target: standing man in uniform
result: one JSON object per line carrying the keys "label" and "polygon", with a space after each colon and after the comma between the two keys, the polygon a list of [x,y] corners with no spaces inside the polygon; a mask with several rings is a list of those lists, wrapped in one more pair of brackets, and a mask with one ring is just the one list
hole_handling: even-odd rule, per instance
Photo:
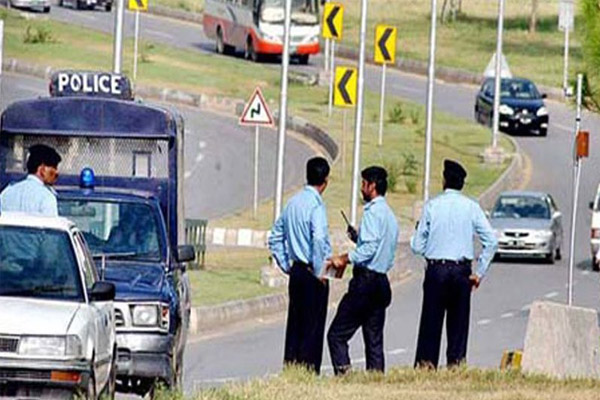
{"label": "standing man in uniform", "polygon": [[307,184],[304,189],[289,200],[282,214],[273,226],[268,242],[270,250],[278,265],[289,277],[289,303],[285,344],[284,363],[302,365],[315,372],[320,373],[329,290],[328,281],[320,278],[325,262],[331,255],[326,209],[321,196],[327,187],[330,168],[326,160],[320,156],[308,160],[306,167]]}
{"label": "standing man in uniform", "polygon": [[[330,265],[337,269],[344,269],[348,263],[353,263],[353,277],[349,284],[348,292],[344,295],[328,333],[328,342],[332,364],[336,375],[344,374],[352,368],[348,350],[348,342],[357,330],[362,327],[363,337],[366,355],[366,370],[385,372],[383,333],[386,311],[391,301],[391,288],[386,274],[393,266],[399,231],[397,219],[385,199],[387,188],[387,171],[377,165],[362,170],[361,194],[365,203],[364,212],[358,232],[357,245],[354,251],[332,258]],[[348,227],[349,234],[353,237],[354,228]]]}
{"label": "standing man in uniform", "polygon": [[[426,203],[415,233],[411,239],[411,247],[414,253],[425,257],[427,263],[423,288],[423,301],[415,363],[415,367],[438,368],[440,344],[444,316],[446,315],[447,351],[447,366],[456,366],[466,361],[466,357],[470,312],[471,291],[479,287],[497,248],[497,239],[483,211],[477,202],[461,194],[467,172],[459,163],[449,160],[444,160],[443,182],[444,192]],[[471,265],[474,255],[473,237],[476,233],[483,247],[474,274]]]}
{"label": "standing man in uniform", "polygon": [[2,213],[7,212],[21,212],[43,216],[58,217],[58,211],[56,193],[52,187],[56,182],[59,176],[58,169],[58,165],[61,161],[61,156],[51,147],[42,144],[38,144],[29,147],[29,155],[26,165],[28,173],[26,178],[18,182],[11,184],[3,190],[0,196],[0,208]]}

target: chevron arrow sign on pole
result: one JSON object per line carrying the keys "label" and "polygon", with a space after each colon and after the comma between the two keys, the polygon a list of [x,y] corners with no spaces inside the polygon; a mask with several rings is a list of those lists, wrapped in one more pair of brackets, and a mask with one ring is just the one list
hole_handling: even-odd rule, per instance
{"label": "chevron arrow sign on pole", "polygon": [[397,28],[385,25],[379,25],[376,27],[374,61],[379,64],[393,64],[395,60],[397,33]]}
{"label": "chevron arrow sign on pole", "polygon": [[343,5],[335,3],[326,3],[324,9],[323,15],[322,34],[323,38],[338,40],[342,38],[343,17],[344,9]]}
{"label": "chevron arrow sign on pole", "polygon": [[355,107],[357,98],[357,72],[356,68],[340,67],[336,67],[335,74],[334,105],[340,107]]}
{"label": "chevron arrow sign on pole", "polygon": [[134,11],[147,11],[148,7],[148,0],[129,0],[128,3],[128,9]]}

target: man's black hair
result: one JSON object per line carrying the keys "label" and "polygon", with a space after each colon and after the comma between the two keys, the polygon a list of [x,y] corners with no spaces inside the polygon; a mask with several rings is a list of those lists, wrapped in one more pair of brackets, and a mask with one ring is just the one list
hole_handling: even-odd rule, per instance
{"label": "man's black hair", "polygon": [[306,165],[306,177],[308,185],[313,186],[319,186],[323,184],[326,180],[330,172],[330,168],[328,163],[326,159],[322,157],[314,157],[309,160]]}
{"label": "man's black hair", "polygon": [[462,165],[455,161],[446,159],[444,162],[444,169],[443,174],[445,182],[445,189],[463,190],[465,179],[467,175],[466,171]]}
{"label": "man's black hair", "polygon": [[60,155],[53,148],[46,145],[41,144],[37,144],[29,147],[29,155],[26,166],[28,173],[32,174],[36,173],[39,166],[43,164],[47,166],[56,168],[62,159]]}
{"label": "man's black hair", "polygon": [[388,185],[387,180],[388,175],[386,170],[379,166],[372,166],[363,170],[361,174],[362,178],[367,182],[376,184],[376,190],[379,195],[384,196],[386,195]]}

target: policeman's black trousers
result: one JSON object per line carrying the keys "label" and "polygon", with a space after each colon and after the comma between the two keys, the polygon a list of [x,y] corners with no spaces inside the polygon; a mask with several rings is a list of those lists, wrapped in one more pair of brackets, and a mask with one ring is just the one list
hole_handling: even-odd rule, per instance
{"label": "policeman's black trousers", "polygon": [[289,303],[284,355],[284,363],[302,365],[315,372],[320,373],[322,358],[329,289],[328,282],[323,283],[315,277],[310,266],[300,263],[294,263],[291,269],[288,289],[289,293]]}
{"label": "policeman's black trousers", "polygon": [[431,262],[426,269],[423,287],[423,301],[415,363],[416,367],[437,367],[439,361],[440,345],[444,316],[446,316],[447,350],[447,366],[454,366],[466,361],[467,344],[469,327],[471,292],[472,285],[469,279],[471,272],[471,265],[445,264]]}
{"label": "policeman's black trousers", "polygon": [[349,356],[348,343],[358,328],[362,328],[363,337],[366,355],[366,370],[384,371],[385,364],[384,359],[384,345],[383,334],[386,310],[391,301],[391,288],[386,275],[370,271],[360,267],[355,267],[353,271],[353,277],[350,282],[348,291],[341,300],[337,313],[328,331],[328,342],[332,364],[336,375],[344,373],[350,369],[351,363]]}

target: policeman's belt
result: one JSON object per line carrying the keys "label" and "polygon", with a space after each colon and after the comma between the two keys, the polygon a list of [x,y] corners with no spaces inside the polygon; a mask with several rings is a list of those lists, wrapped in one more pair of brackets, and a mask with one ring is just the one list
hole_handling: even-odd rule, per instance
{"label": "policeman's belt", "polygon": [[295,261],[294,260],[293,265],[301,268],[304,268],[308,270],[312,273],[314,273],[314,269],[312,265],[313,264],[309,264],[299,261]]}
{"label": "policeman's belt", "polygon": [[353,270],[353,275],[358,276],[363,276],[369,278],[379,277],[386,276],[386,274],[380,272],[374,271],[365,267],[354,267]]}
{"label": "policeman's belt", "polygon": [[451,266],[456,266],[467,267],[471,266],[472,262],[472,260],[466,259],[457,260],[443,259],[427,259],[427,265],[430,266],[434,265]]}

